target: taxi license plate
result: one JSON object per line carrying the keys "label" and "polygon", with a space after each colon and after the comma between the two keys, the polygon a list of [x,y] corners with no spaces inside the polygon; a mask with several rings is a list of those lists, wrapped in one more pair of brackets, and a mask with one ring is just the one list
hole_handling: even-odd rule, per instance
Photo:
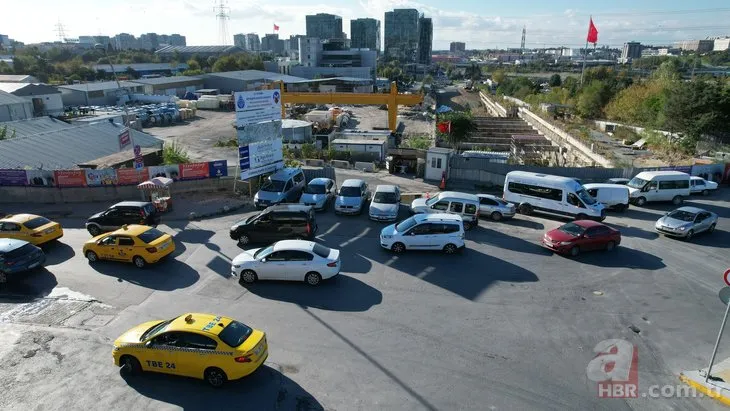
{"label": "taxi license plate", "polygon": [[161,245],[160,245],[159,249],[161,250],[165,250],[169,245],[169,242],[166,242]]}
{"label": "taxi license plate", "polygon": [[45,235],[46,234],[49,234],[55,231],[55,228],[51,228],[44,230]]}
{"label": "taxi license plate", "polygon": [[257,357],[260,356],[263,350],[263,344],[259,344],[259,345],[254,351],[254,353]]}

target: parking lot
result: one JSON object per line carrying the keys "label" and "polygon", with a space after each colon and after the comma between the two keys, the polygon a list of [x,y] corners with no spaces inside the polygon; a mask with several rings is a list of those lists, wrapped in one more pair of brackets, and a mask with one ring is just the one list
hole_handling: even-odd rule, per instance
{"label": "parking lot", "polygon": [[[723,285],[722,273],[730,264],[730,193],[726,190],[709,197],[696,197],[686,203],[706,208],[721,216],[715,233],[698,235],[690,242],[658,236],[653,230],[654,222],[673,206],[659,203],[608,216],[606,223],[621,230],[623,241],[616,251],[587,253],[574,258],[561,257],[539,246],[543,233],[568,221],[539,215],[498,222],[484,220],[466,235],[467,249],[455,256],[415,251],[396,256],[380,247],[377,234],[384,225],[369,221],[366,214],[354,217],[336,216],[330,211],[317,214],[319,242],[341,250],[343,273],[315,288],[301,283],[261,282],[243,288],[230,274],[230,260],[242,251],[227,235],[231,223],[249,214],[232,215],[198,222],[164,221],[160,228],[176,236],[177,249],[173,258],[141,271],[130,265],[106,262],[89,265],[79,250],[89,237],[80,218],[62,220],[66,234],[59,243],[49,246],[47,268],[31,275],[26,281],[6,288],[0,304],[0,319],[7,328],[0,353],[6,365],[0,369],[1,409],[106,409],[213,408],[250,409],[399,409],[712,409],[719,406],[709,399],[654,398],[601,399],[585,372],[596,344],[605,339],[626,339],[639,349],[639,391],[651,385],[677,385],[679,371],[706,367],[724,309],[716,294]],[[266,332],[271,350],[266,366],[248,378],[216,391],[200,381],[157,375],[123,379],[111,362],[111,341],[125,330],[144,321],[172,317],[188,311],[228,315]],[[79,318],[81,307],[71,308],[55,322],[32,321],[59,297],[55,287],[78,301],[93,303],[92,311]],[[730,355],[727,345],[720,345],[719,360]],[[22,296],[53,296],[37,301]]]}

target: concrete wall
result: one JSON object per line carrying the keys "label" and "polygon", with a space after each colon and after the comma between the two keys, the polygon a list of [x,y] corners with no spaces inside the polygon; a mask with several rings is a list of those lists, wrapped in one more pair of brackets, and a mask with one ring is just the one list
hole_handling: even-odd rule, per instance
{"label": "concrete wall", "polygon": [[492,116],[499,117],[507,117],[507,112],[505,108],[482,92],[480,90],[479,94],[482,102],[487,110]]}
{"label": "concrete wall", "polygon": [[[0,186],[0,203],[75,203],[82,202],[103,201],[142,200],[140,192],[135,185],[130,186],[107,186],[88,188],[54,188],[32,187],[18,187]],[[230,191],[233,187],[234,177],[223,177],[225,178],[184,181],[178,181],[173,184],[171,191],[173,200],[177,194],[193,192]]]}

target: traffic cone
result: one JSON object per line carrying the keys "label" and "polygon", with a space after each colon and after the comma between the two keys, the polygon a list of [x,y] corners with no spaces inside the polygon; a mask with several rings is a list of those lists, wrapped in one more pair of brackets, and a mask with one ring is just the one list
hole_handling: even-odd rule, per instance
{"label": "traffic cone", "polygon": [[425,194],[426,199],[430,199],[430,194],[431,193],[427,192]]}
{"label": "traffic cone", "polygon": [[439,185],[439,189],[441,190],[445,190],[446,189],[446,185],[445,176],[442,175],[442,177],[441,181]]}

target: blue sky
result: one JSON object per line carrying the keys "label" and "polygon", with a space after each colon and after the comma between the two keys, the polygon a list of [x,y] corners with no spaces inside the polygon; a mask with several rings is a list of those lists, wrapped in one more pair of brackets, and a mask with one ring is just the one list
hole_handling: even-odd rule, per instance
{"label": "blue sky", "polygon": [[[522,26],[527,28],[527,48],[556,46],[579,47],[584,43],[589,14],[593,16],[599,31],[599,45],[620,46],[623,42],[634,40],[649,44],[668,44],[678,40],[730,35],[730,0],[706,0],[691,2],[672,0],[616,0],[609,2],[596,2],[557,0],[505,1],[469,0],[340,0],[335,2],[290,0],[265,1],[259,0],[227,0],[232,14],[227,26],[231,40],[234,33],[256,32],[261,35],[272,32],[273,23],[279,24],[281,37],[305,33],[304,15],[325,12],[341,15],[344,21],[344,31],[349,33],[349,19],[361,17],[383,18],[383,13],[394,8],[416,8],[434,20],[434,49],[445,49],[451,41],[465,41],[469,48],[519,47]],[[30,13],[25,2],[5,0],[1,33],[27,43],[57,39],[55,25],[60,19],[68,36],[126,33],[138,35],[145,32],[186,34],[189,45],[218,44],[218,26],[213,9],[215,0],[127,0],[120,2],[93,0],[35,0],[32,7],[43,13]]]}

